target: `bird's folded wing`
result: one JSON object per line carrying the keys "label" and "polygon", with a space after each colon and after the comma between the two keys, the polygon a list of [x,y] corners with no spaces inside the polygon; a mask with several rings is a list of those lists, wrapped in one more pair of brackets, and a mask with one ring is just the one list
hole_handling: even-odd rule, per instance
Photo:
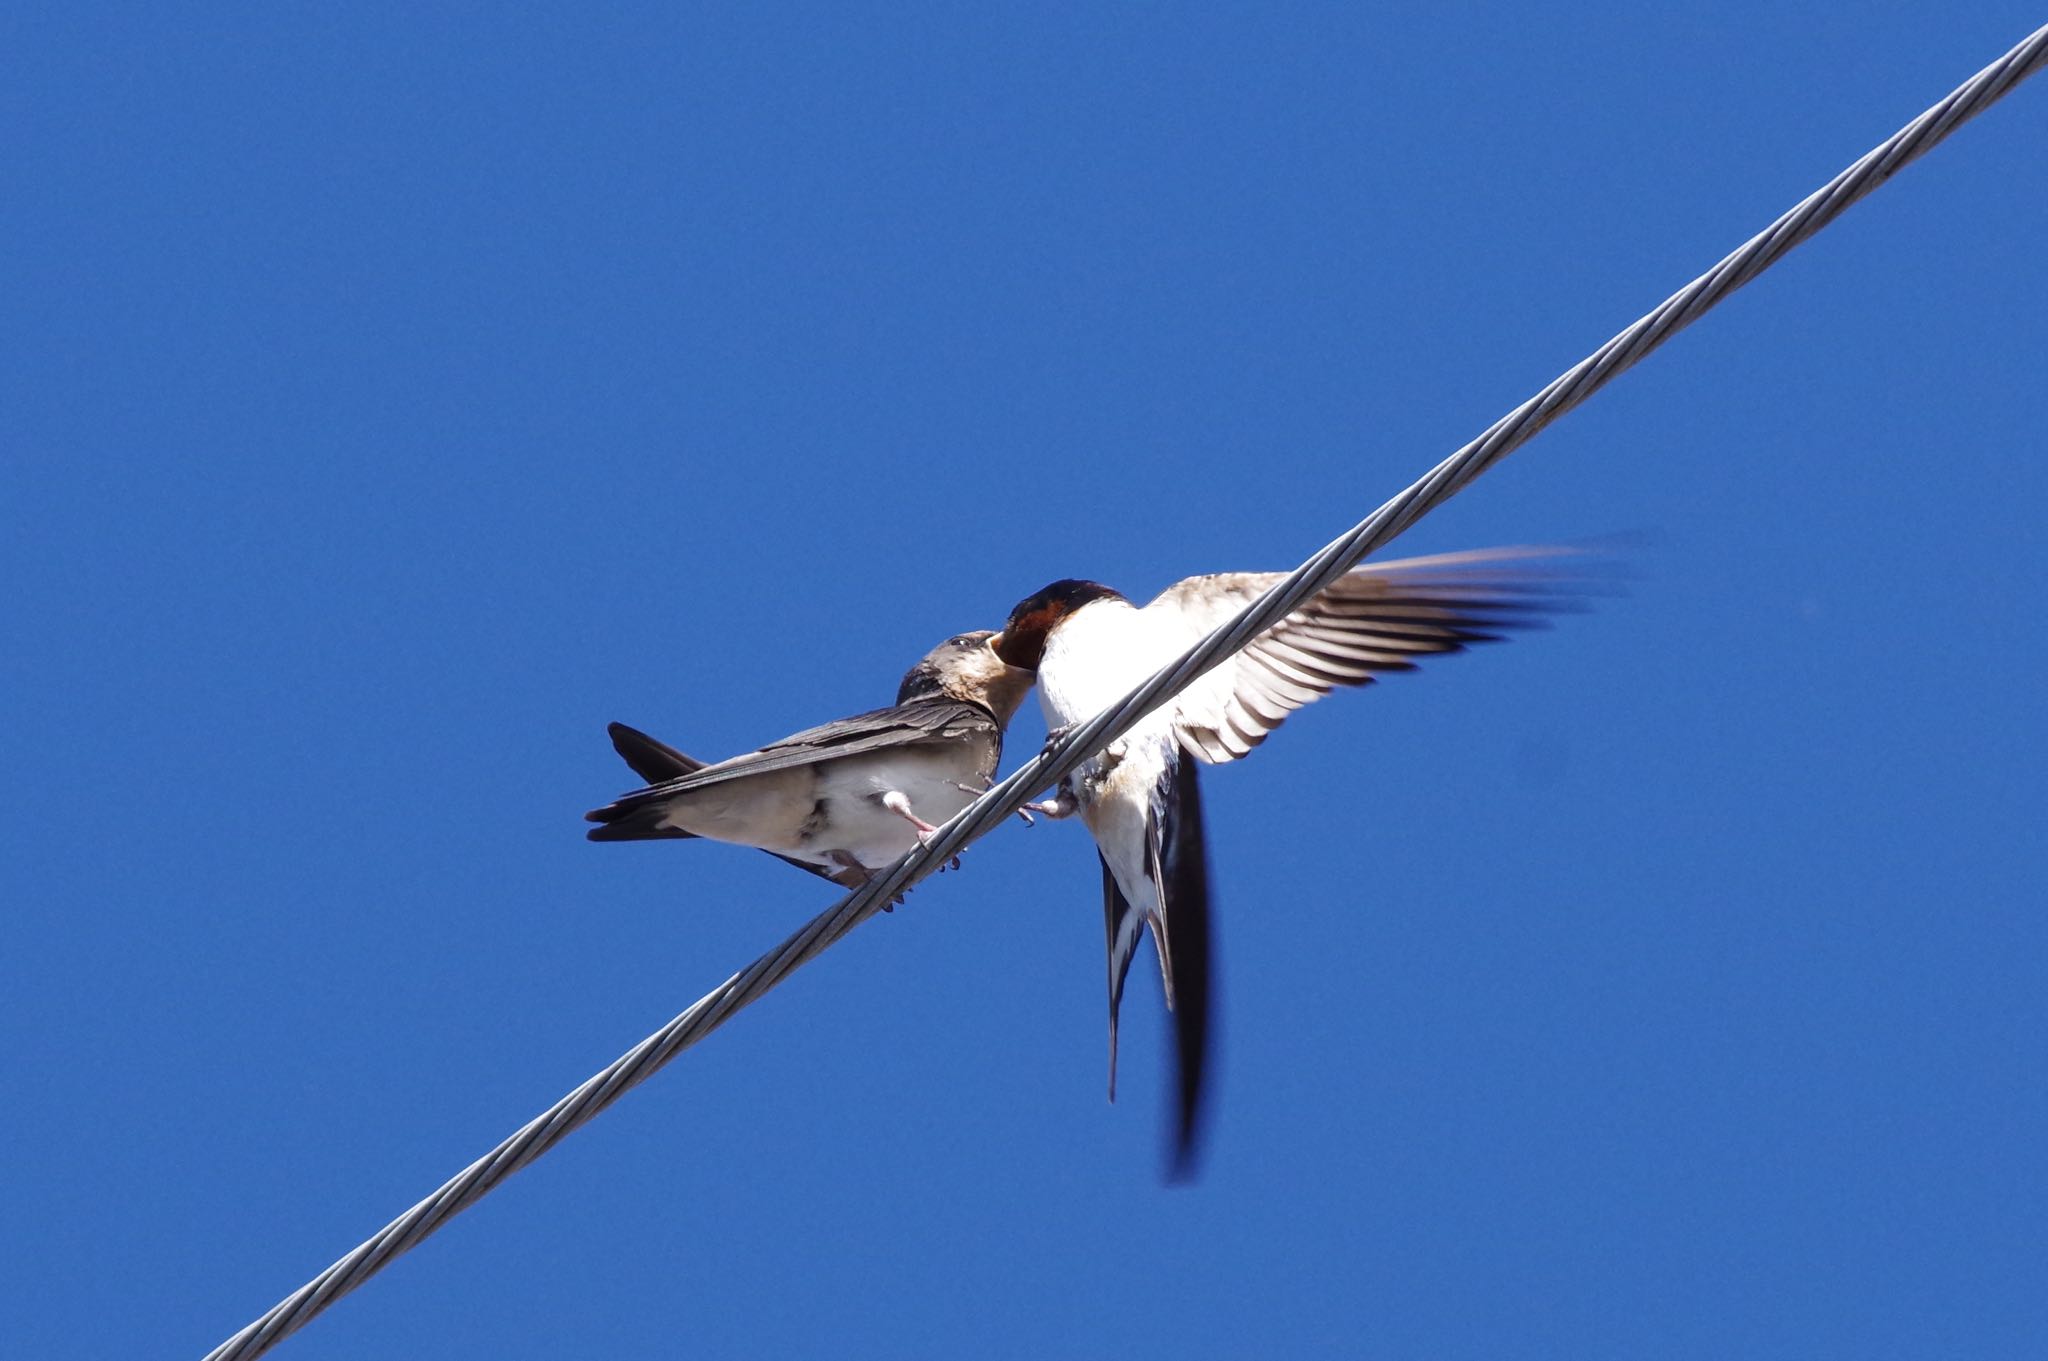
{"label": "bird's folded wing", "polygon": [[[704,769],[705,763],[623,723],[613,722],[608,725],[608,732],[619,755],[650,785]],[[836,883],[833,872],[818,865],[771,851],[763,852],[806,872]]]}
{"label": "bird's folded wing", "polygon": [[[1500,639],[1507,630],[1544,626],[1546,616],[1575,609],[1588,581],[1561,570],[1557,560],[1572,549],[1500,548],[1368,564],[1353,570],[1191,685],[1175,701],[1175,727],[1183,746],[1206,762],[1227,762],[1246,755],[1292,712],[1342,685],[1364,685],[1383,673],[1413,669],[1418,659]],[[1183,649],[1220,626],[1283,578],[1281,573],[1233,573],[1189,578],[1173,585],[1145,608],[1173,631],[1184,635]]]}
{"label": "bird's folded wing", "polygon": [[991,713],[977,704],[945,698],[935,698],[848,717],[789,736],[763,748],[651,786],[630,796],[636,800],[664,797],[735,779],[851,756],[917,744],[950,742],[978,734],[994,734],[999,730]]}

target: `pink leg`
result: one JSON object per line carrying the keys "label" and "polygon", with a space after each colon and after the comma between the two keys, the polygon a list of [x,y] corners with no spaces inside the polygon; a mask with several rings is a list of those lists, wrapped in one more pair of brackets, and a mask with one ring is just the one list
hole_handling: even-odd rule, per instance
{"label": "pink leg", "polygon": [[[977,797],[992,787],[992,782],[979,788],[960,782],[951,782],[957,788],[973,796]],[[1028,826],[1035,826],[1035,822],[1026,808],[1036,808],[1038,805],[1027,805],[1016,809],[1017,816]]]}
{"label": "pink leg", "polygon": [[1073,790],[1070,780],[1063,780],[1051,798],[1022,805],[1022,809],[1028,809],[1055,820],[1070,817],[1079,810],[1079,802]]}
{"label": "pink leg", "polygon": [[881,797],[880,802],[882,807],[910,822],[917,831],[921,841],[926,840],[938,828],[917,816],[912,809],[906,796],[900,791],[891,790]]}
{"label": "pink leg", "polygon": [[[901,791],[891,790],[882,796],[880,803],[886,809],[910,822],[916,830],[919,841],[928,844],[929,838],[938,828],[917,816],[912,809],[907,798]],[[958,856],[954,856],[944,868],[957,870],[960,862]]]}

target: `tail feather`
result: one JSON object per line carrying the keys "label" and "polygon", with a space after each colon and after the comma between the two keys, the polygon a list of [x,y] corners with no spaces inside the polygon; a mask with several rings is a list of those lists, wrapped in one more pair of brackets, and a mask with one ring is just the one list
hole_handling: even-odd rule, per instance
{"label": "tail feather", "polygon": [[[587,821],[603,824],[586,832],[590,841],[633,841],[655,839],[693,839],[697,834],[662,823],[667,811],[664,801],[644,799],[639,793],[623,796],[614,802],[584,814]],[[705,764],[627,725],[614,722],[606,728],[617,753],[650,786],[702,769]]]}
{"label": "tail feather", "polygon": [[1107,947],[1109,1007],[1109,1049],[1108,1098],[1114,1103],[1116,1091],[1120,1005],[1124,987],[1146,919],[1134,911],[1123,895],[1107,859],[1098,856],[1102,866]]}
{"label": "tail feather", "polygon": [[692,839],[698,834],[663,823],[667,811],[665,801],[637,799],[630,795],[613,803],[586,813],[586,820],[601,824],[588,830],[587,836],[590,841],[636,841],[654,839]]}
{"label": "tail feather", "polygon": [[1205,1083],[1213,1001],[1212,932],[1205,844],[1197,762],[1175,747],[1156,791],[1148,824],[1148,867],[1157,892],[1157,905],[1151,919],[1173,1016],[1178,1062],[1178,1110],[1168,1176],[1173,1181],[1190,1180],[1195,1170],[1205,1111]]}
{"label": "tail feather", "polygon": [[[697,834],[677,827],[661,825],[666,809],[660,801],[637,801],[632,794],[585,815],[587,820],[603,824],[587,831],[588,840],[603,842],[657,839],[697,839]],[[650,786],[693,773],[709,765],[627,725],[613,721],[606,729],[619,756]],[[855,886],[841,873],[771,851],[765,853],[806,872],[847,887]]]}
{"label": "tail feather", "polygon": [[701,770],[708,764],[687,755],[648,735],[621,723],[609,723],[607,730],[615,749],[624,761],[650,786]]}

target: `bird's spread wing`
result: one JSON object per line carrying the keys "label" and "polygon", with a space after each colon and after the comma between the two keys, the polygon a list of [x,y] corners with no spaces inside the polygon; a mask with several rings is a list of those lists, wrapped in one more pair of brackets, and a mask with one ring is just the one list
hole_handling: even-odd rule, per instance
{"label": "bird's spread wing", "polygon": [[[1353,570],[1187,688],[1175,702],[1175,726],[1182,745],[1206,762],[1226,762],[1245,756],[1292,712],[1342,685],[1363,685],[1383,673],[1412,669],[1420,657],[1457,652],[1471,644],[1498,640],[1507,630],[1542,626],[1547,615],[1572,609],[1585,581],[1560,571],[1556,559],[1570,550],[1508,547],[1368,564]],[[1279,573],[1233,573],[1188,578],[1172,586],[1145,608],[1188,647],[1225,622],[1283,578]]]}
{"label": "bird's spread wing", "polygon": [[636,800],[668,797],[730,780],[910,745],[951,742],[968,736],[999,731],[991,713],[977,704],[945,698],[934,698],[848,717],[798,733],[751,752],[652,785],[629,796]]}

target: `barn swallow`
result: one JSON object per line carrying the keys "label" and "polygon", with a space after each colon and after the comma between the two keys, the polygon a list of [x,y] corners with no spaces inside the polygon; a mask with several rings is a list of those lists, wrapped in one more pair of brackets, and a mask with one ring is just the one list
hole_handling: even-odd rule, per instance
{"label": "barn swallow", "polygon": [[[1110,1097],[1115,1095],[1118,1010],[1127,973],[1142,935],[1150,930],[1174,1024],[1179,1069],[1177,1122],[1170,1177],[1190,1175],[1199,1141],[1212,998],[1210,904],[1197,762],[1222,763],[1247,755],[1293,711],[1343,685],[1365,685],[1382,673],[1409,670],[1421,656],[1456,652],[1567,606],[1562,579],[1531,567],[1530,559],[1556,550],[1494,549],[1395,561],[1356,568],[1166,702],[1062,782],[1053,799],[1029,807],[1058,818],[1078,811],[1097,844],[1103,875],[1108,968]],[[1042,707],[1054,739],[1115,703],[1271,588],[1283,574],[1234,573],[1191,577],[1175,584],[1141,609],[1107,585],[1072,578],[1055,582],[1016,605],[995,647],[1008,665],[1037,673]]]}
{"label": "barn swallow", "polygon": [[928,653],[904,677],[894,706],[841,719],[715,764],[704,764],[623,725],[611,725],[614,746],[649,785],[587,814],[590,840],[607,841],[699,837],[758,847],[851,889],[919,844],[990,785],[999,761],[1004,730],[1034,679],[1031,672],[1005,664],[991,646],[997,635],[982,630],[952,637]]}

